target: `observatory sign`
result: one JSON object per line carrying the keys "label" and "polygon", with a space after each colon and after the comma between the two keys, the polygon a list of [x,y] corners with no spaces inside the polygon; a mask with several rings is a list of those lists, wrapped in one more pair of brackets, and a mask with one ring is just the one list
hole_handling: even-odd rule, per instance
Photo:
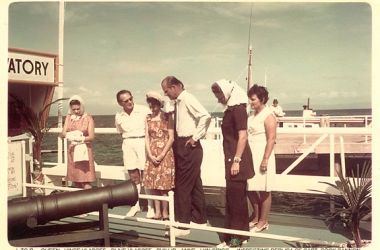
{"label": "observatory sign", "polygon": [[32,53],[28,51],[19,50],[9,50],[8,57],[8,77],[9,81],[30,83],[30,82],[42,84],[56,84],[55,67],[56,56],[48,54],[40,53]]}

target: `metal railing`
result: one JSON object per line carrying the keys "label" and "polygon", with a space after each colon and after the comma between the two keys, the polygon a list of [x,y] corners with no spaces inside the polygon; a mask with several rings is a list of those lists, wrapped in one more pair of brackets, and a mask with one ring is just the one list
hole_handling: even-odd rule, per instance
{"label": "metal railing", "polygon": [[[288,174],[292,170],[325,139],[329,138],[330,168],[330,173],[326,180],[332,183],[338,178],[334,175],[335,167],[335,137],[339,138],[341,164],[344,172],[345,161],[344,138],[345,135],[361,135],[366,136],[366,138],[372,134],[371,128],[338,128],[324,127],[322,128],[296,128],[278,128],[277,133],[280,134],[300,134],[304,136],[306,144],[308,135],[319,135],[319,138],[307,149],[302,153],[300,157],[293,162],[286,170],[279,175],[281,179]],[[314,244],[322,246],[342,247],[345,243],[338,243],[302,238],[268,234],[262,232],[258,233],[208,226],[188,224],[176,222],[174,219],[174,203],[173,192],[169,192],[169,196],[140,195],[140,198],[145,199],[153,199],[167,201],[169,202],[170,217],[170,221],[159,221],[151,219],[128,217],[113,214],[109,214],[110,217],[122,219],[134,220],[140,222],[158,224],[163,224],[169,226],[170,236],[170,246],[175,246],[175,240],[174,227],[182,227],[201,230],[223,233],[265,238],[286,241],[291,241],[309,244]],[[112,128],[96,128],[94,133],[101,134],[116,134],[116,129]],[[52,188],[64,190],[70,190],[67,188],[37,185],[25,183],[25,186],[29,187]],[[219,137],[213,140],[222,141],[220,131],[216,130],[219,128],[214,128],[211,132]],[[50,132],[55,133],[61,132],[57,129],[51,129]],[[67,158],[67,152],[64,153],[66,160]],[[206,142],[211,139],[206,139],[202,142]],[[310,186],[309,189],[316,189],[314,187]],[[285,192],[290,190],[281,190]],[[66,145],[63,149],[67,149]],[[64,162],[59,163],[63,164]]]}
{"label": "metal railing", "polygon": [[[358,144],[360,148],[366,147],[371,149],[371,143],[370,139],[373,130],[369,127],[320,127],[318,128],[277,128],[277,134],[279,138],[284,135],[293,136],[299,136],[303,137],[303,144],[298,146],[303,150],[295,149],[293,153],[295,159],[281,174],[275,174],[277,179],[276,184],[273,191],[316,193],[310,190],[326,191],[325,186],[320,184],[321,181],[334,183],[337,177],[335,175],[335,168],[336,162],[335,155],[338,150],[342,167],[346,165],[345,160],[346,156],[345,143],[345,136],[358,136],[363,138],[363,141]],[[214,186],[225,187],[224,174],[215,174],[224,171],[224,167],[222,143],[222,137],[220,128],[212,127],[209,132],[213,135],[212,138],[206,136],[202,141],[204,152],[202,167],[202,179],[205,186]],[[320,146],[327,141],[323,146],[328,149],[329,159],[329,176],[323,176],[304,175],[300,176],[289,173],[301,164],[300,163],[312,153],[315,153],[316,148]],[[95,128],[95,134],[117,134],[116,128]],[[56,163],[44,163],[52,165],[63,164],[67,161],[67,141],[64,139],[64,143],[63,161]],[[59,133],[60,129],[51,129],[49,133]],[[219,171],[211,171],[213,174],[207,173],[213,168]],[[212,150],[207,148],[214,142]],[[109,167],[119,167],[121,166],[103,165]],[[294,185],[287,185],[292,182]],[[62,155],[62,151],[57,153]],[[215,151],[215,143],[217,147]],[[339,145],[337,149],[336,144]]]}
{"label": "metal railing", "polygon": [[[146,195],[140,194],[138,198],[145,199],[167,201],[169,204],[169,221],[160,221],[152,219],[143,218],[135,217],[129,217],[123,216],[116,214],[108,213],[108,217],[112,218],[129,220],[134,221],[145,223],[158,224],[165,225],[169,227],[170,246],[175,248],[176,244],[175,228],[179,227],[214,232],[236,235],[263,238],[276,240],[288,242],[296,242],[311,245],[323,246],[336,247],[344,247],[346,243],[332,242],[307,238],[278,235],[270,234],[261,232],[259,233],[247,231],[228,229],[219,227],[215,227],[207,225],[202,225],[182,223],[175,221],[174,206],[174,191],[169,191],[168,196],[164,196]],[[76,188],[72,188],[31,184],[29,183],[24,183],[24,187],[35,188],[42,188],[66,191],[76,191],[81,189]],[[95,216],[99,216],[98,212],[92,212],[88,213]]]}

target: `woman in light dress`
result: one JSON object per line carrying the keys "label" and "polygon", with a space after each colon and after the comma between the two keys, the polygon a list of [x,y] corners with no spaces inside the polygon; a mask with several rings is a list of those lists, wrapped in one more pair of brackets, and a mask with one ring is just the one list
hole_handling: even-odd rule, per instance
{"label": "woman in light dress", "polygon": [[276,138],[276,133],[277,123],[276,118],[270,108],[266,106],[269,96],[266,88],[255,84],[248,92],[248,96],[253,113],[248,119],[248,139],[250,147],[252,151],[255,173],[256,173],[254,177],[248,180],[248,197],[254,209],[254,218],[250,223],[251,231],[259,232],[269,228],[269,224],[268,219],[272,201],[271,192],[271,187],[276,169],[274,151],[274,146]]}
{"label": "woman in light dress", "polygon": [[96,178],[95,173],[95,168],[92,143],[95,137],[94,130],[94,119],[84,111],[84,102],[80,96],[74,95],[69,100],[69,110],[65,120],[64,126],[60,136],[64,138],[65,136],[69,142],[68,151],[67,173],[66,180],[73,182],[75,187],[87,189],[91,188],[91,182],[94,182]]}

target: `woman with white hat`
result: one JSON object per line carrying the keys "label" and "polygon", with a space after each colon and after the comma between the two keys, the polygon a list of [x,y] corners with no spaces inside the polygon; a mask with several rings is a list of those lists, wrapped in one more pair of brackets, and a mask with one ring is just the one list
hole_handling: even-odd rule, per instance
{"label": "woman with white hat", "polygon": [[[173,118],[171,113],[164,113],[162,109],[164,102],[163,96],[156,92],[151,91],[146,94],[147,102],[152,113],[147,116],[145,128],[146,132],[145,134],[147,158],[144,173],[143,185],[146,189],[150,189],[150,193],[154,195],[167,195],[170,190],[174,188],[174,180],[175,174],[174,157],[172,147],[174,139],[174,127]],[[169,220],[168,202],[166,201],[155,200],[155,214],[154,219],[161,220]]]}
{"label": "woman with white hat", "polygon": [[94,130],[94,119],[84,111],[84,101],[80,96],[74,95],[69,100],[69,108],[61,135],[61,137],[66,137],[70,143],[68,147],[68,154],[67,173],[66,180],[73,182],[76,187],[87,189],[91,188],[91,182],[95,182],[95,169],[92,144],[95,137]]}

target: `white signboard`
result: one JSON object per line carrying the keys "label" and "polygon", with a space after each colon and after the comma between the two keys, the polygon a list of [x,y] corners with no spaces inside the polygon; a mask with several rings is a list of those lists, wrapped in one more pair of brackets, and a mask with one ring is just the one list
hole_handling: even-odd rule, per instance
{"label": "white signboard", "polygon": [[23,146],[22,142],[18,141],[20,142],[9,142],[8,145],[8,196],[11,196],[22,195],[22,179],[23,157]]}
{"label": "white signboard", "polygon": [[45,83],[54,84],[54,71],[55,67],[54,62],[54,57],[50,57],[41,55],[33,55],[25,53],[19,52],[10,51],[8,54],[8,79],[15,81],[21,81],[41,83]]}

